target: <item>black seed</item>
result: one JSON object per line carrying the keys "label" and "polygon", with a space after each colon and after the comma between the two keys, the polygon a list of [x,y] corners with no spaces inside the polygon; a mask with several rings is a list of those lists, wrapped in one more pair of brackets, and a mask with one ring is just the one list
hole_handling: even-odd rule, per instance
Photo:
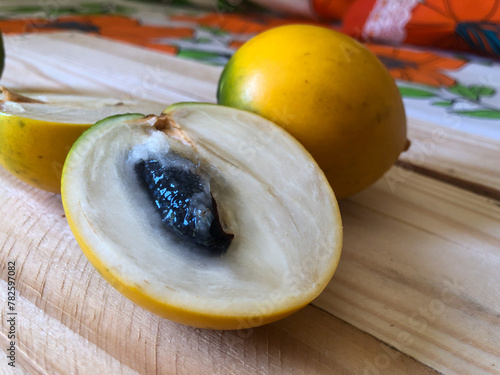
{"label": "black seed", "polygon": [[213,254],[221,254],[226,252],[234,235],[225,233],[220,222],[215,201],[210,193],[208,183],[197,174],[181,167],[165,167],[157,159],[141,160],[134,166],[135,172],[149,196],[153,201],[163,223],[178,236],[189,240],[203,247]]}

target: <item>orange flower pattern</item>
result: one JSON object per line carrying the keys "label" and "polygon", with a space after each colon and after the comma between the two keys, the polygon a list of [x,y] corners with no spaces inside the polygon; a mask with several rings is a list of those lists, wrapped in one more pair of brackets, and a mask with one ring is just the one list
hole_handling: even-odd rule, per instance
{"label": "orange flower pattern", "polygon": [[[37,16],[18,17],[15,6],[10,8],[10,14],[16,17],[2,16],[2,9],[0,5],[0,28],[4,34],[42,33],[72,30],[89,33],[187,58],[194,59],[211,64],[224,65],[237,48],[253,36],[270,28],[291,23],[319,24],[334,29],[339,29],[339,24],[303,18],[281,16],[261,11],[241,13],[217,10],[200,10],[153,4],[146,5],[124,0],[122,4],[109,9],[97,2],[93,3],[85,2],[80,7],[76,6],[58,8],[56,13],[40,17],[43,8],[31,8],[31,12]],[[440,53],[371,43],[366,46],[373,51],[386,66],[399,85],[403,97],[428,101],[430,106],[438,106],[458,115],[479,117],[483,119],[500,118],[500,109],[485,102],[497,95],[498,88],[480,84],[464,84],[456,77],[456,73],[475,64],[463,58],[444,55]],[[422,0],[421,3],[438,14],[452,14],[454,21],[449,23],[442,22],[443,33],[458,25],[455,18],[463,16],[446,0]],[[303,0],[309,2],[316,12],[327,18],[334,18],[335,0]],[[485,6],[478,6],[473,15],[490,20],[499,12],[486,12]],[[152,12],[162,14],[162,22],[147,23],[147,15]],[[354,2],[353,8],[360,2],[374,2],[379,0],[344,0],[345,10],[349,2]],[[415,19],[424,24],[424,15],[419,11],[414,14]],[[452,41],[443,37],[440,42],[447,46],[453,45]],[[474,35],[477,41],[481,41],[481,35]]]}
{"label": "orange flower pattern", "polygon": [[464,51],[487,55],[500,57],[500,0],[398,0],[398,12],[391,11],[394,7],[394,1],[386,0],[358,0],[349,9],[344,19],[343,32],[366,41],[370,40],[428,46],[457,51]]}
{"label": "orange flower pattern", "polygon": [[449,70],[456,70],[465,65],[467,61],[463,59],[454,58],[441,56],[436,53],[417,51],[389,46],[374,44],[367,44],[368,48],[375,53],[388,69],[393,77],[396,79],[437,87],[443,86],[450,87],[456,83],[455,79],[445,73]]}

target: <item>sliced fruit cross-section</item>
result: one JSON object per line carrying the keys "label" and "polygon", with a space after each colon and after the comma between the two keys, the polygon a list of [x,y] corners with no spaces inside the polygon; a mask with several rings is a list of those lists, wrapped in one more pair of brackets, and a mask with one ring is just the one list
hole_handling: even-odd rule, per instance
{"label": "sliced fruit cross-section", "polygon": [[60,180],[62,169],[67,153],[78,137],[95,122],[103,118],[119,113],[136,112],[157,113],[164,109],[164,105],[134,100],[111,99],[76,95],[34,94],[19,95],[3,88],[3,93],[0,99],[0,164],[8,171],[25,182],[38,188],[53,192],[60,193]]}
{"label": "sliced fruit cross-section", "polygon": [[[324,175],[308,152],[284,130],[259,116],[243,111],[217,105],[185,103],[169,107],[161,116],[126,115],[110,117],[99,122],[81,136],[70,151],[63,170],[62,197],[67,219],[80,247],[101,275],[124,295],[146,309],[171,320],[196,327],[220,329],[238,329],[261,325],[285,317],[309,303],[323,290],[332,277],[340,257],[342,238],[341,220],[335,197]],[[224,247],[213,252],[210,235],[218,241],[223,236]]]}

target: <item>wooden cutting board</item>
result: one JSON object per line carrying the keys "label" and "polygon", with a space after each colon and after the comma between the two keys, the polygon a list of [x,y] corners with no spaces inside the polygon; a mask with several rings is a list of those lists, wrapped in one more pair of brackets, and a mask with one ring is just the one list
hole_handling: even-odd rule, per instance
{"label": "wooden cutting board", "polygon": [[[310,305],[287,319],[262,327],[243,331],[217,331],[193,329],[157,317],[130,302],[104,281],[83,256],[67,225],[59,196],[35,189],[17,180],[0,167],[0,299],[1,323],[0,346],[5,353],[9,347],[8,262],[15,262],[16,316],[15,368],[9,366],[6,353],[0,358],[0,369],[6,374],[296,374],[500,374],[500,145],[492,141],[409,119],[409,131],[412,147],[391,170],[372,187],[340,203],[345,235],[343,253],[337,272],[326,290]],[[221,69],[94,37],[70,33],[5,37],[7,64],[1,83],[11,89],[140,98],[166,104],[189,100],[214,102],[217,82]]]}

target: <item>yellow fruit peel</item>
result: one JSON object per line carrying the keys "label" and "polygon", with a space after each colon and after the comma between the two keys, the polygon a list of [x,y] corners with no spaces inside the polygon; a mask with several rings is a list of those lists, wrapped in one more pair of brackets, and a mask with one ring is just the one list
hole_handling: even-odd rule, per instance
{"label": "yellow fruit peel", "polygon": [[72,124],[52,123],[18,116],[0,112],[0,164],[8,171],[18,178],[31,185],[44,190],[59,193],[60,189],[60,181],[62,170],[67,153],[73,144],[82,133],[92,125],[90,124]]}
{"label": "yellow fruit peel", "polygon": [[165,108],[164,104],[109,98],[94,97],[79,95],[72,95],[41,93],[20,94],[2,87],[2,95],[0,103],[0,164],[9,172],[26,183],[41,189],[56,193],[60,193],[61,172],[67,155],[73,144],[83,132],[100,119],[114,114],[130,112],[147,111],[157,112]]}
{"label": "yellow fruit peel", "polygon": [[247,42],[233,55],[221,75],[218,88],[218,103],[254,112],[280,125],[303,144],[324,171],[338,199],[344,198],[364,189],[381,177],[394,163],[406,144],[406,119],[403,103],[395,82],[378,58],[365,47],[348,36],[323,27],[304,25],[287,25],[265,31]]}

